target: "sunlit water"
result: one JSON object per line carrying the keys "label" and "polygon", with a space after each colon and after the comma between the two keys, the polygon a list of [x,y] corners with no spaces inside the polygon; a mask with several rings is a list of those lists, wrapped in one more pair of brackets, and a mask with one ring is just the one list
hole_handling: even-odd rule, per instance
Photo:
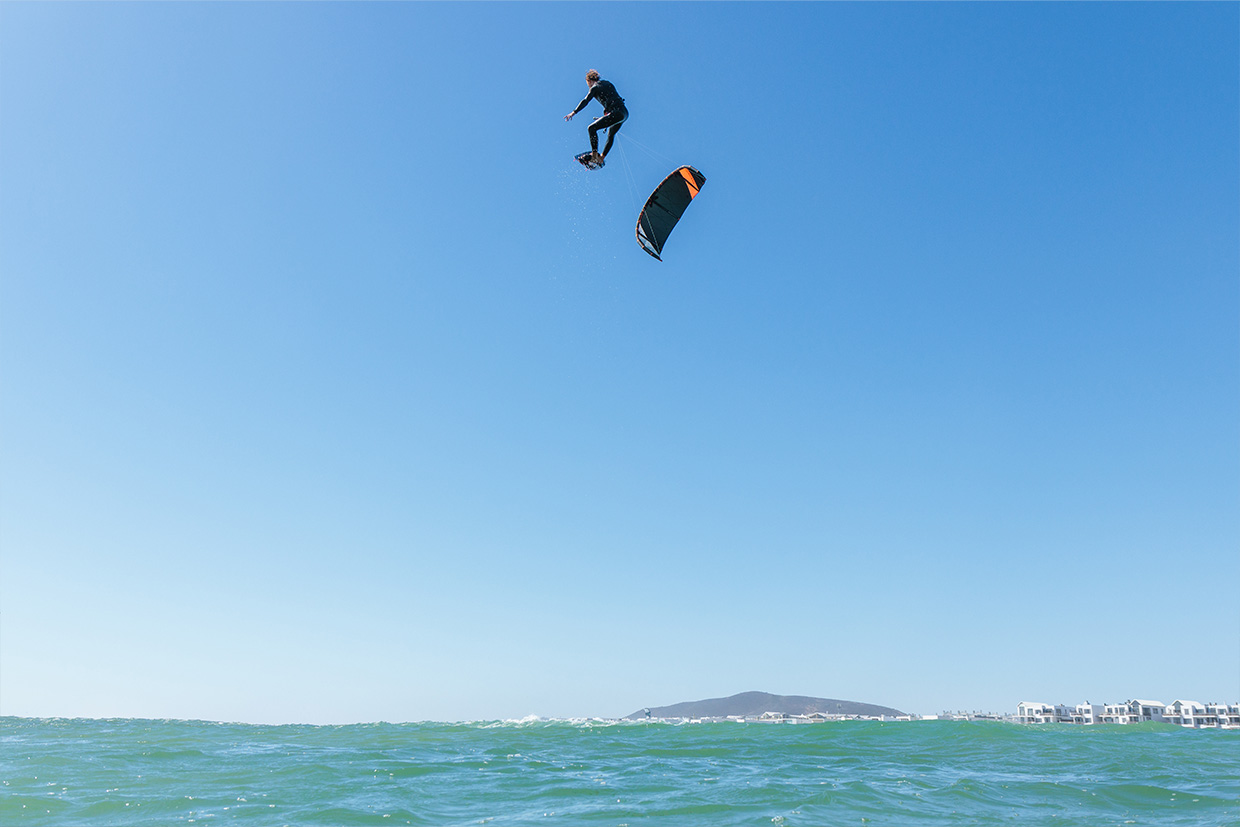
{"label": "sunlit water", "polygon": [[143,720],[44,720],[0,718],[0,824],[70,825],[137,824],[353,824],[872,825],[1049,824],[1240,825],[1240,731],[1192,731],[1165,725],[1087,727],[939,721],[791,724],[691,724],[571,722],[274,726]]}

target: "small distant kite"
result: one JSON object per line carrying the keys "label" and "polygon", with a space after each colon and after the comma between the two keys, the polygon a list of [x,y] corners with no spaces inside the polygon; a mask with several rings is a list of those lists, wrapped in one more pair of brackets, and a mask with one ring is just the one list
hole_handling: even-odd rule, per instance
{"label": "small distant kite", "polygon": [[665,178],[649,197],[639,216],[636,229],[636,236],[639,244],[648,254],[661,261],[661,253],[667,238],[705,182],[705,176],[692,166],[682,166]]}

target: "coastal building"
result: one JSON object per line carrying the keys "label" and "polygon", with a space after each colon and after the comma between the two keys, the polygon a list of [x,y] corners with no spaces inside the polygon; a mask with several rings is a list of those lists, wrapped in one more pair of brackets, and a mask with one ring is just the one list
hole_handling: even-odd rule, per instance
{"label": "coastal building", "polygon": [[1028,724],[1051,723],[1056,722],[1056,716],[1055,707],[1041,702],[1022,702],[1018,704],[1017,717],[1018,722]]}
{"label": "coastal building", "polygon": [[1104,707],[1103,723],[1114,724],[1127,724],[1132,722],[1129,719],[1129,712],[1127,704],[1106,704]]}
{"label": "coastal building", "polygon": [[[1061,704],[1052,705],[1035,702],[1024,702],[1018,705],[1017,719],[1018,723],[1085,723],[1086,714],[1090,719],[1091,724],[1093,716],[1092,706],[1087,704],[1079,705],[1074,709]],[[1082,713],[1082,708],[1090,709],[1088,713]]]}
{"label": "coastal building", "polygon": [[1018,705],[1015,720],[1020,723],[1071,723],[1083,725],[1102,724],[1115,724],[1168,723],[1190,728],[1240,728],[1240,704],[1201,703],[1196,701],[1180,699],[1168,704],[1153,700],[1133,699],[1123,703],[1111,704],[1093,704],[1088,701],[1073,708],[1043,703],[1023,702]]}
{"label": "coastal building", "polygon": [[888,722],[922,720],[967,721],[1002,721],[1026,724],[1073,724],[1078,725],[1163,723],[1195,729],[1240,729],[1240,704],[1203,703],[1186,699],[1178,699],[1168,704],[1153,700],[1136,699],[1114,704],[1099,704],[1088,701],[1073,706],[1027,701],[1018,704],[1016,714],[997,715],[989,712],[971,711],[943,712],[937,715],[877,714],[869,715],[814,711],[797,712],[769,711],[747,715],[654,717],[643,719],[693,723],[722,722],[774,724],[805,724],[850,721],[875,721]]}
{"label": "coastal building", "polygon": [[1212,703],[1206,705],[1208,711],[1213,710],[1214,714],[1218,717],[1220,726],[1231,728],[1240,728],[1240,703],[1230,704],[1216,704]]}
{"label": "coastal building", "polygon": [[1072,723],[1087,725],[1092,725],[1100,722],[1104,711],[1104,705],[1098,704],[1092,704],[1087,701],[1085,703],[1076,705],[1072,719]]}
{"label": "coastal building", "polygon": [[1165,705],[1157,701],[1137,699],[1128,701],[1122,704],[1105,704],[1101,723],[1132,724],[1145,722],[1164,721],[1164,715]]}
{"label": "coastal building", "polygon": [[1189,728],[1240,728],[1240,704],[1204,704],[1195,701],[1179,699],[1167,705],[1164,711],[1164,721]]}
{"label": "coastal building", "polygon": [[1135,718],[1137,722],[1163,721],[1165,705],[1157,701],[1145,700],[1130,700],[1128,704],[1130,711],[1130,716]]}
{"label": "coastal building", "polygon": [[1167,722],[1195,728],[1202,726],[1207,718],[1207,714],[1205,705],[1195,701],[1178,699],[1165,707],[1164,718]]}

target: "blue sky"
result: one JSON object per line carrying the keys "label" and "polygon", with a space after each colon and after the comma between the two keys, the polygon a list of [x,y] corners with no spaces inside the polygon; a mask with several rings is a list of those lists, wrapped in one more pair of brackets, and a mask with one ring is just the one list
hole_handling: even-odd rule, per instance
{"label": "blue sky", "polygon": [[[1234,4],[67,4],[1,3],[0,24],[0,714],[326,722],[600,715],[754,689],[871,701],[925,714],[947,709],[1013,710],[1019,701],[1240,698],[1240,114],[1240,7]],[[637,208],[662,177],[687,162],[708,180],[656,263],[634,241]],[[565,125],[591,67],[616,84],[632,112],[605,170],[589,174],[574,163],[598,104]]]}

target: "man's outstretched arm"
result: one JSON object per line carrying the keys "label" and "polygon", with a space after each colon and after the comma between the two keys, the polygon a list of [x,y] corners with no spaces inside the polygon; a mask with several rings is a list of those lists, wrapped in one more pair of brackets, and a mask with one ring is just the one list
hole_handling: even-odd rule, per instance
{"label": "man's outstretched arm", "polygon": [[591,99],[595,97],[596,86],[592,86],[587,94],[572,112],[565,116],[565,120],[569,121],[588,104]]}

